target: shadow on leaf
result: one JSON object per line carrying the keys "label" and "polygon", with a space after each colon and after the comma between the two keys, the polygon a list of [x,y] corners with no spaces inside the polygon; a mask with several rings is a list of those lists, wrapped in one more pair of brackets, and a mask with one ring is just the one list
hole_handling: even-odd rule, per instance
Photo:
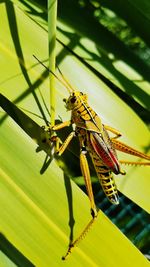
{"label": "shadow on leaf", "polygon": [[33,267],[36,266],[20,252],[2,233],[0,233],[0,250],[15,264],[19,267]]}

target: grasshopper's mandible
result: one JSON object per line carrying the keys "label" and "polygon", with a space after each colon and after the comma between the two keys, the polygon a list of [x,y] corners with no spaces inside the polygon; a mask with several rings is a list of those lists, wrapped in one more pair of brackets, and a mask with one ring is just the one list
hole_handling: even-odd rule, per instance
{"label": "grasshopper's mandible", "polygon": [[[138,151],[116,139],[121,136],[121,133],[115,129],[102,123],[100,118],[92,108],[88,105],[87,95],[79,91],[75,91],[62,74],[60,70],[61,78],[58,77],[53,73],[56,78],[67,88],[70,94],[69,98],[64,100],[65,101],[66,109],[71,111],[71,120],[61,123],[50,128],[50,131],[57,131],[71,124],[75,124],[75,130],[69,134],[69,135],[61,146],[60,145],[59,139],[56,138],[56,148],[58,155],[61,155],[65,150],[74,136],[78,136],[80,145],[80,164],[82,175],[83,175],[87,191],[91,206],[92,220],[87,226],[78,238],[70,245],[67,253],[65,257],[71,252],[73,246],[75,246],[86,234],[97,216],[97,209],[94,200],[88,164],[86,157],[87,151],[90,155],[101,185],[107,197],[111,203],[115,204],[119,204],[119,199],[116,185],[113,177],[113,173],[117,174],[125,175],[125,172],[120,168],[120,163],[136,165],[150,165],[150,162],[141,162],[119,161],[117,156],[116,149],[126,153],[148,160],[150,160],[150,156]],[[108,133],[109,131],[113,133],[114,137],[110,138]]]}

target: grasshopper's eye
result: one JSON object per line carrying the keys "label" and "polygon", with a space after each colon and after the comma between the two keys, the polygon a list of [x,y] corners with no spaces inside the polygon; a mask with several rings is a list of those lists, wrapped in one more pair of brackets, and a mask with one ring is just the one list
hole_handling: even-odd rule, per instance
{"label": "grasshopper's eye", "polygon": [[74,104],[76,100],[76,96],[73,96],[70,101],[71,101],[72,104]]}

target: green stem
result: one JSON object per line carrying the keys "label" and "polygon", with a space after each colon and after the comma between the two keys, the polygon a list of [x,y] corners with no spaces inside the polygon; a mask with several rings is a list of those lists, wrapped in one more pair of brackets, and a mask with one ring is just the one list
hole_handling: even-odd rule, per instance
{"label": "green stem", "polygon": [[[55,68],[56,48],[56,30],[57,12],[57,0],[48,0],[48,29],[49,47],[49,68],[54,72],[55,72]],[[51,122],[52,127],[55,123],[55,100],[56,96],[55,87],[55,77],[50,73],[49,77],[50,87],[50,106]]]}

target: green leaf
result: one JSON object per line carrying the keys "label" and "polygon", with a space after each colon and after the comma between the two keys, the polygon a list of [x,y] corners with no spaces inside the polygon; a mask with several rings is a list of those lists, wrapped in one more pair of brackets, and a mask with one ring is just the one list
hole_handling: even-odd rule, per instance
{"label": "green leaf", "polygon": [[[0,200],[1,204],[0,209],[0,246],[2,251],[0,255],[0,261],[3,266],[37,266],[41,267],[66,265],[67,266],[108,266],[112,267],[121,266],[133,266],[133,260],[137,267],[148,266],[148,262],[144,257],[100,210],[98,218],[87,236],[73,252],[65,263],[60,258],[65,255],[70,241],[78,236],[91,218],[90,213],[89,201],[86,195],[69,179],[70,173],[63,172],[65,163],[46,158],[51,153],[51,149],[42,143],[43,132],[40,126],[46,123],[49,117],[47,107],[49,103],[49,81],[47,72],[31,57],[34,53],[40,60],[47,60],[48,56],[47,41],[47,32],[40,26],[41,16],[36,15],[36,24],[23,9],[23,5],[18,7],[9,0],[0,4],[0,12],[3,23],[0,34],[2,38],[0,42],[1,55],[0,104],[2,106],[0,123],[1,139]],[[147,128],[132,110],[86,67],[82,64],[81,60],[74,57],[58,42],[57,52],[62,71],[72,85],[88,94],[90,105],[97,111],[104,122],[122,131],[126,142],[142,150],[148,146],[149,136]],[[142,167],[134,169],[129,167],[127,176],[117,180],[120,190],[135,201],[145,209],[149,211],[149,189],[148,170]],[[56,107],[57,117],[61,116],[63,120],[70,118],[70,114],[66,113],[62,99],[68,94],[61,85],[57,83],[57,103]],[[73,168],[75,164],[79,165],[77,156],[73,158],[72,151],[69,155],[70,162],[69,167]],[[32,3],[33,7],[39,12],[40,8]],[[41,147],[38,150],[37,144]],[[17,104],[18,108],[13,104]]]}
{"label": "green leaf", "polygon": [[[131,0],[127,1],[120,1],[116,3],[116,1],[114,1],[102,0],[101,3],[102,5],[112,9],[113,10],[121,17],[125,19],[130,26],[143,38],[148,45],[150,45],[150,34],[149,30],[150,24],[150,2],[147,0],[145,0],[141,2],[140,0],[135,0],[134,2]],[[136,17],[136,21],[135,19]]]}

